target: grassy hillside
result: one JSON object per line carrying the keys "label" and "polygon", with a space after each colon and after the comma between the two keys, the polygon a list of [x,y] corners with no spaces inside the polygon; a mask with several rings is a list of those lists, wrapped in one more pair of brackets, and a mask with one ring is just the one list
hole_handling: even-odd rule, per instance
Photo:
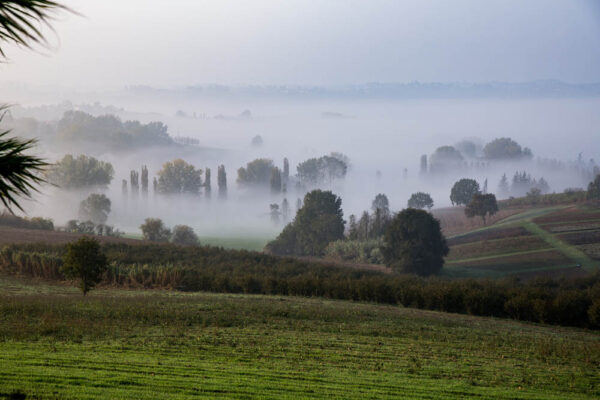
{"label": "grassy hillside", "polygon": [[160,291],[97,290],[85,298],[70,287],[28,283],[10,278],[0,278],[0,397],[19,391],[29,398],[73,399],[106,398],[139,399],[204,397],[209,398],[345,398],[403,398],[588,399],[600,397],[600,334],[595,332],[369,304],[288,297],[176,293]]}

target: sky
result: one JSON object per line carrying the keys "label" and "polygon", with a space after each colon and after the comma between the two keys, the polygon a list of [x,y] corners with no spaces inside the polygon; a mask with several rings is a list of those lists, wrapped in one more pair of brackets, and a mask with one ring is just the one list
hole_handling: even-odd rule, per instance
{"label": "sky", "polygon": [[338,85],[372,82],[476,82],[495,81],[516,82],[551,79],[575,83],[600,82],[600,2],[593,0],[461,0],[369,1],[347,0],[210,0],[67,0],[67,4],[81,15],[59,15],[54,23],[55,33],[50,33],[51,48],[34,52],[8,47],[9,63],[0,66],[0,82],[22,82],[31,84],[105,88],[132,85],[147,85],[165,87],[212,83],[232,85],[257,84]]}

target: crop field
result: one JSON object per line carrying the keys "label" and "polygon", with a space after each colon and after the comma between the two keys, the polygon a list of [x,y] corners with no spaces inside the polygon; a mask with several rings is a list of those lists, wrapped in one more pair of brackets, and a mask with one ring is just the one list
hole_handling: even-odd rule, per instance
{"label": "crop field", "polygon": [[493,256],[500,256],[504,254],[532,250],[549,249],[549,245],[544,240],[537,236],[531,235],[525,235],[523,236],[511,237],[503,239],[485,240],[452,246],[447,259],[449,261],[468,258],[473,258]]}
{"label": "crop field", "polygon": [[24,398],[73,399],[110,398],[130,399],[237,398],[291,399],[302,398],[342,398],[346,399],[385,398],[591,399],[600,396],[600,333],[591,331],[409,309],[399,307],[306,298],[210,294],[186,294],[165,291],[97,290],[85,297],[70,287],[27,282],[10,278],[0,278],[0,396],[21,393]]}
{"label": "crop field", "polygon": [[541,270],[556,267],[564,267],[573,265],[573,261],[559,251],[545,249],[540,251],[531,251],[513,255],[493,257],[484,257],[477,259],[467,260],[463,260],[456,262],[448,261],[448,267],[456,266],[506,273],[511,273],[532,270]]}
{"label": "crop field", "polygon": [[[464,213],[464,207],[452,207],[432,210],[432,214],[439,220],[443,233],[448,236],[454,235],[470,231],[476,229],[481,228],[485,226],[481,218],[467,218]],[[508,208],[501,210],[493,216],[488,219],[487,223],[492,224],[512,216],[522,213],[525,209],[523,208]]]}
{"label": "crop field", "polygon": [[579,205],[532,208],[518,214],[512,215],[495,224],[451,237],[447,240],[451,250],[447,260],[447,276],[488,276],[492,277],[515,274],[521,276],[534,277],[537,270],[540,276],[557,276],[563,272],[570,276],[583,273],[579,266],[585,271],[594,271],[600,268],[597,247],[600,243],[600,213],[597,207],[584,204]]}
{"label": "crop field", "polygon": [[562,234],[557,236],[562,240],[572,245],[595,244],[600,242],[600,230],[595,230],[591,231],[574,232]]}

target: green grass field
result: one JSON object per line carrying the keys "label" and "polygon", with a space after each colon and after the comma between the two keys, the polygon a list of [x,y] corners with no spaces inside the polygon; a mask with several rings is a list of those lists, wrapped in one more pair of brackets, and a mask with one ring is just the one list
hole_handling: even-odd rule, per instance
{"label": "green grass field", "polygon": [[29,398],[69,399],[116,398],[122,399],[253,398],[272,399],[323,398],[358,399],[406,398],[591,399],[600,396],[600,333],[589,331],[369,304],[287,297],[204,294],[192,294],[164,291],[96,290],[85,298],[72,287],[27,282],[13,278],[0,278],[0,398],[19,391]]}

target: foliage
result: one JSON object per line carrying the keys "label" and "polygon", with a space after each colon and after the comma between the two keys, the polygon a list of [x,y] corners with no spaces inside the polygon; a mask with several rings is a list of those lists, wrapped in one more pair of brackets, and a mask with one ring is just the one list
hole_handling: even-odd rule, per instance
{"label": "foliage", "polygon": [[[103,275],[102,284],[123,287],[176,289],[180,290],[301,296],[317,296],[334,299],[399,304],[406,307],[516,319],[553,324],[600,328],[597,321],[589,315],[596,315],[600,293],[600,274],[596,273],[582,278],[555,281],[535,279],[521,282],[512,278],[495,280],[470,279],[420,278],[413,275],[389,274],[371,270],[363,270],[321,263],[312,263],[301,259],[271,256],[263,253],[210,247],[143,244],[136,245],[117,243],[104,243],[102,249],[110,264]],[[63,279],[60,269],[66,249],[63,245],[30,244],[6,246],[0,252],[0,272],[51,279]]]}
{"label": "foliage", "polygon": [[461,153],[452,146],[442,146],[437,148],[435,152],[431,155],[429,163],[429,168],[430,172],[444,172],[449,169],[455,169],[461,166],[464,159]]}
{"label": "foliage", "polygon": [[476,158],[478,151],[482,148],[476,144],[472,141],[468,140],[463,140],[459,142],[454,146],[461,154],[471,158]]}
{"label": "foliage", "polygon": [[600,175],[597,175],[593,181],[589,183],[587,191],[587,198],[593,200],[599,200],[600,198]]}
{"label": "foliage", "polygon": [[111,210],[111,201],[103,194],[98,194],[94,193],[89,195],[86,199],[81,202],[79,212],[80,218],[91,221],[97,224],[104,224],[106,221]]}
{"label": "foliage", "polygon": [[171,235],[171,231],[166,227],[161,219],[151,218],[147,218],[144,223],[139,227],[142,231],[143,236],[144,240],[159,242],[168,242]]}
{"label": "foliage", "polygon": [[426,211],[409,208],[397,214],[391,222],[384,235],[384,245],[381,249],[386,265],[396,272],[413,273],[423,276],[439,273],[444,263],[444,257],[448,254],[449,250],[445,239],[441,232],[439,221]]}
{"label": "foliage", "polygon": [[105,236],[110,237],[122,237],[124,233],[120,231],[112,226],[101,223],[97,224],[91,221],[87,221],[69,220],[64,228],[66,232],[78,233],[82,234],[93,235]]}
{"label": "foliage", "polygon": [[[69,10],[65,6],[57,2],[49,0],[9,0],[0,2],[0,42],[5,43],[10,43],[27,48],[32,48],[33,45],[38,44],[46,45],[46,41],[43,34],[43,25],[49,26],[49,22],[52,17],[54,12],[60,10]],[[0,48],[0,57],[6,58],[3,44]]]}
{"label": "foliage", "polygon": [[342,261],[350,261],[358,263],[383,264],[384,261],[381,249],[383,242],[381,238],[377,239],[363,240],[339,240],[329,243],[325,250],[325,257]]}
{"label": "foliage", "polygon": [[50,230],[50,231],[54,230],[53,220],[40,217],[26,218],[21,217],[5,211],[0,214],[0,225],[26,229]]}
{"label": "foliage", "polygon": [[271,172],[270,183],[271,191],[273,194],[277,194],[281,192],[282,188],[282,177],[281,170],[277,167],[273,167]]}
{"label": "foliage", "polygon": [[434,205],[433,199],[431,197],[428,193],[420,192],[416,192],[418,193],[413,193],[407,203],[408,208],[414,208],[421,209],[426,208],[431,209]]}
{"label": "foliage", "polygon": [[[33,191],[37,190],[35,186],[46,181],[39,175],[48,164],[38,157],[24,154],[36,144],[36,140],[23,140],[16,138],[5,138],[11,131],[4,131],[0,133],[0,200],[5,207],[11,211],[13,206],[22,211],[23,210],[18,201],[18,197],[30,198]],[[3,119],[5,107],[0,106],[0,121]],[[0,36],[2,32],[0,27]]]}
{"label": "foliage", "polygon": [[173,232],[171,238],[171,242],[175,244],[184,245],[198,245],[199,241],[198,237],[192,228],[186,225],[177,225],[173,228]]}
{"label": "foliage", "polygon": [[253,137],[251,141],[251,145],[255,147],[260,147],[262,146],[264,142],[261,136],[259,135],[257,135]]}
{"label": "foliage", "polygon": [[267,250],[275,254],[290,254],[318,256],[323,254],[328,243],[344,238],[344,226],[343,213],[341,209],[341,199],[329,191],[314,190],[306,194],[303,205],[297,213],[295,220],[285,228],[276,240],[267,245]]}
{"label": "foliage", "polygon": [[177,159],[163,164],[163,168],[158,173],[158,183],[157,190],[162,194],[198,194],[202,185],[202,170],[195,167],[181,159]]}
{"label": "foliage", "polygon": [[72,189],[97,186],[102,187],[109,185],[113,178],[114,172],[113,166],[110,163],[101,161],[93,157],[82,155],[75,157],[69,154],[64,156],[62,160],[53,165],[49,170],[47,175],[50,182],[64,189]]}
{"label": "foliage", "polygon": [[502,137],[504,138],[497,138],[485,145],[483,151],[485,158],[492,160],[506,160],[526,158],[531,158],[532,156],[531,150],[527,148],[523,148],[515,141],[510,138]]}
{"label": "foliage", "polygon": [[86,143],[94,146],[89,148],[96,151],[103,149],[114,151],[120,151],[151,146],[173,145],[174,143],[168,132],[168,128],[161,122],[151,122],[143,125],[138,121],[127,121],[123,122],[117,117],[113,115],[103,115],[95,117],[82,111],[67,111],[58,123],[56,135],[59,142],[78,145]]}
{"label": "foliage", "polygon": [[238,169],[238,175],[237,180],[238,184],[246,186],[267,185],[269,184],[273,167],[273,161],[269,159],[260,158],[262,159],[256,159],[251,162],[247,163],[246,168],[242,167]]}
{"label": "foliage", "polygon": [[563,204],[569,204],[586,201],[586,191],[569,191],[564,193],[558,193],[542,194],[538,197],[534,198],[528,196],[511,198],[499,201],[499,206],[502,208],[506,207],[523,206],[534,205],[541,206],[545,206]]}
{"label": "foliage", "polygon": [[299,180],[304,184],[311,186],[316,186],[325,183],[331,184],[335,180],[345,178],[347,171],[347,164],[341,159],[331,156],[324,156],[319,158],[312,158],[300,163],[297,167],[297,175]]}
{"label": "foliage", "polygon": [[480,188],[478,182],[472,179],[463,178],[456,182],[453,186],[451,190],[450,198],[453,205],[466,205],[470,202],[474,195],[480,193]]}
{"label": "foliage", "polygon": [[377,210],[378,209],[382,210],[385,213],[389,213],[389,201],[386,195],[381,193],[376,195],[376,196],[372,202],[371,209],[373,212]]}
{"label": "foliage", "polygon": [[71,279],[78,279],[80,282],[80,288],[84,295],[101,281],[102,275],[107,267],[107,257],[101,252],[99,242],[93,238],[83,237],[77,241],[66,245],[66,252],[63,258],[63,263],[61,267],[61,271],[64,276]]}
{"label": "foliage", "polygon": [[227,191],[227,178],[226,174],[225,167],[224,165],[220,165],[219,167],[218,165],[217,176],[217,180],[219,196],[222,198],[226,197]]}
{"label": "foliage", "polygon": [[477,194],[473,196],[471,201],[465,208],[465,215],[470,218],[472,218],[476,216],[480,216],[485,224],[487,215],[491,216],[498,212],[498,205],[494,194]]}

